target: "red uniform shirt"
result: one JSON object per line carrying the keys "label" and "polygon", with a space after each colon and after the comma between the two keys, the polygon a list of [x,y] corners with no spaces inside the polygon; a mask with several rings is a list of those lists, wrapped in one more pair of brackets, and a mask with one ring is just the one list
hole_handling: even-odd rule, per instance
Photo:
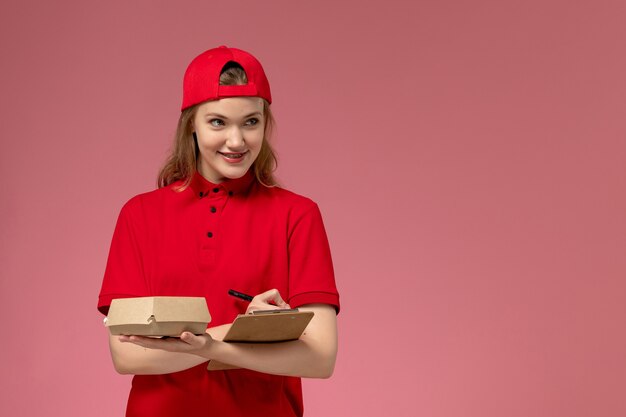
{"label": "red uniform shirt", "polygon": [[[180,193],[174,190],[179,183],[131,198],[121,210],[113,237],[97,308],[106,315],[111,299],[142,296],[205,296],[212,318],[210,327],[232,322],[237,315],[245,312],[248,303],[228,295],[229,289],[255,295],[275,287],[292,308],[311,303],[331,304],[339,311],[339,303],[328,242],[318,207],[311,200],[278,187],[266,187],[259,184],[250,173],[241,178],[214,185],[196,173],[189,187]],[[206,363],[184,371],[163,375],[138,375],[134,376],[126,416],[233,416],[270,415],[274,417],[303,415],[300,378],[269,375],[248,370],[206,371]]]}

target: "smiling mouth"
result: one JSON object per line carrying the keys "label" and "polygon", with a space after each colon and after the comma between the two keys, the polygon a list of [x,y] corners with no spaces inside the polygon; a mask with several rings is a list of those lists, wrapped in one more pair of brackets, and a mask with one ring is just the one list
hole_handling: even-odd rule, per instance
{"label": "smiling mouth", "polygon": [[247,151],[243,153],[231,153],[217,152],[220,154],[225,157],[229,159],[239,159],[243,157],[247,152]]}

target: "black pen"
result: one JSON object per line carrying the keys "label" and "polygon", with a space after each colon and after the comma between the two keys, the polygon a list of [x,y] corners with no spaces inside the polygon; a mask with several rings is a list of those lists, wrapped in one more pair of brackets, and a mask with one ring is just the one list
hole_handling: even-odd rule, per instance
{"label": "black pen", "polygon": [[253,297],[249,295],[230,289],[228,292],[229,295],[236,297],[249,302],[252,301]]}

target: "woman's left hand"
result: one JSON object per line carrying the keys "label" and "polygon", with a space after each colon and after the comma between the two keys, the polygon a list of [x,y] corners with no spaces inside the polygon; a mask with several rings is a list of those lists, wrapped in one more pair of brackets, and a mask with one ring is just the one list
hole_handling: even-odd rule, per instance
{"label": "woman's left hand", "polygon": [[132,343],[150,349],[158,349],[171,352],[187,353],[197,355],[208,359],[208,351],[214,340],[209,334],[205,334],[197,336],[189,332],[183,332],[179,338],[156,338],[141,336],[119,336],[120,342],[127,343]]}
{"label": "woman's left hand", "polygon": [[250,314],[252,311],[263,310],[285,309],[289,309],[291,308],[283,299],[277,289],[272,289],[260,294],[255,296],[247,307],[246,314]]}

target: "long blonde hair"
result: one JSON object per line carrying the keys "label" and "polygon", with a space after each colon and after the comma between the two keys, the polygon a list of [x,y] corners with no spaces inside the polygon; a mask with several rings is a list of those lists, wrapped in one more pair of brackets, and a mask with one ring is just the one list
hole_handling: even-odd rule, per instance
{"label": "long blonde hair", "polygon": [[[175,135],[173,148],[164,165],[160,170],[157,181],[159,189],[178,181],[184,181],[181,186],[177,187],[177,191],[181,191],[188,187],[197,168],[198,147],[192,136],[192,122],[200,103],[182,111],[179,118]],[[269,142],[275,122],[268,102],[263,100],[264,104],[263,108],[265,122],[264,135],[260,151],[251,168],[258,182],[269,187],[277,185],[273,174],[277,165],[277,157]],[[220,77],[220,85],[247,85],[247,77],[243,69],[236,62],[225,67]]]}

